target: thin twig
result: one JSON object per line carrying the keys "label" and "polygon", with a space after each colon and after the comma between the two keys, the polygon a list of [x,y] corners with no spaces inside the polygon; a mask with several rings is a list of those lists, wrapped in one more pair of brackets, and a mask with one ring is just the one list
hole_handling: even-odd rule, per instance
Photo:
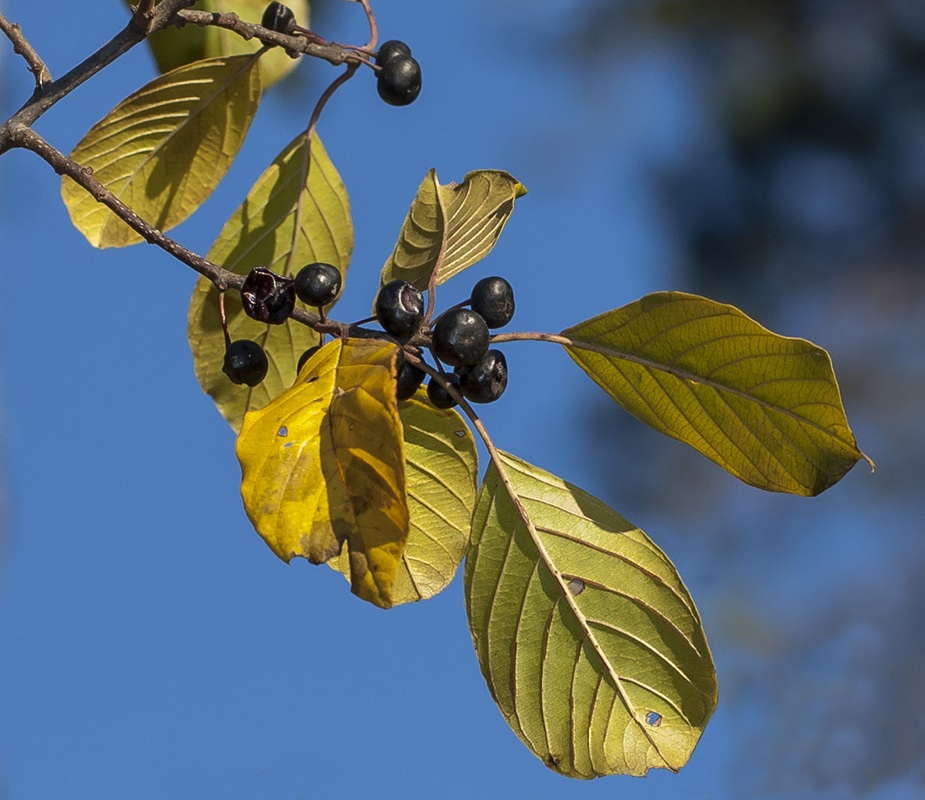
{"label": "thin twig", "polygon": [[364,49],[375,52],[378,41],[378,29],[375,17],[368,0],[360,0],[368,19],[370,30],[370,39]]}
{"label": "thin twig", "polygon": [[52,76],[45,63],[24,36],[20,25],[9,21],[0,13],[0,30],[12,41],[14,53],[23,57],[26,62],[30,72],[35,76],[37,92],[44,92],[45,85],[52,82]]}
{"label": "thin twig", "polygon": [[304,216],[305,188],[311,164],[311,147],[315,129],[323,109],[330,98],[338,88],[351,78],[359,67],[359,63],[350,63],[341,75],[330,84],[320,97],[314,108],[304,135],[304,143],[299,188],[294,223],[293,236],[286,267],[285,274],[290,275],[294,274],[298,242],[301,235],[301,227]]}
{"label": "thin twig", "polygon": [[325,60],[336,66],[356,57],[350,50],[335,43],[321,42],[302,35],[289,35],[270,30],[258,24],[245,22],[233,13],[223,14],[190,9],[177,13],[177,24],[192,24],[202,27],[214,26],[233,32],[246,40],[257,39],[268,45],[279,45],[293,58],[303,54]]}

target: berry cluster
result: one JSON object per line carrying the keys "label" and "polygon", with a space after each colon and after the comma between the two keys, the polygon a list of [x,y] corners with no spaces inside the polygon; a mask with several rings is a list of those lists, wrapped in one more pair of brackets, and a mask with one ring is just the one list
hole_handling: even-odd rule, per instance
{"label": "berry cluster", "polygon": [[[431,329],[423,332],[437,361],[455,368],[452,373],[441,372],[443,381],[431,379],[427,388],[428,399],[436,407],[446,409],[457,405],[456,400],[447,388],[447,384],[452,386],[468,400],[475,403],[488,403],[498,399],[507,387],[508,374],[505,357],[500,350],[490,349],[490,329],[504,326],[512,319],[515,307],[512,286],[500,276],[480,280],[473,289],[469,301],[448,310],[438,317]],[[386,332],[403,344],[419,332],[424,320],[424,303],[422,293],[408,281],[395,280],[382,287],[376,301],[377,319]],[[423,382],[426,373],[406,359],[400,366],[397,377],[397,396],[400,401],[411,398]]]}
{"label": "berry cluster", "polygon": [[[490,329],[502,327],[512,320],[515,307],[512,287],[504,278],[490,277],[476,282],[468,300],[447,310],[428,328],[424,328],[425,306],[422,291],[405,280],[395,280],[380,288],[375,305],[376,319],[385,331],[403,347],[396,374],[396,396],[399,401],[412,398],[424,381],[427,372],[419,366],[423,347],[429,347],[438,363],[453,367],[453,372],[440,371],[441,380],[430,379],[427,389],[428,398],[435,407],[445,409],[455,406],[457,401],[447,387],[451,386],[472,403],[488,403],[496,400],[504,393],[508,379],[507,365],[503,352],[490,348]],[[317,309],[324,320],[324,309],[338,297],[342,286],[341,272],[332,264],[314,263],[302,268],[294,279],[283,277],[264,267],[255,267],[245,279],[241,291],[243,309],[249,317],[265,324],[283,324],[294,311],[296,297],[308,306]],[[255,386],[265,379],[268,369],[268,360],[262,346],[252,340],[228,341],[222,370],[233,383]],[[316,344],[301,355],[296,370],[300,372],[307,361],[321,346]]]}
{"label": "berry cluster", "polygon": [[376,58],[376,64],[379,68],[378,73],[377,88],[379,95],[386,103],[396,106],[410,105],[418,96],[422,86],[422,77],[420,64],[411,56],[411,50],[405,43],[397,40],[390,40],[380,45]]}

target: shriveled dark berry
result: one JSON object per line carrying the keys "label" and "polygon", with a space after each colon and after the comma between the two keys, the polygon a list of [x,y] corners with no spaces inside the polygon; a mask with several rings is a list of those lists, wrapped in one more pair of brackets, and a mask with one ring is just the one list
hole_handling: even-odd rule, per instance
{"label": "shriveled dark berry", "polygon": [[503,278],[495,276],[482,279],[474,285],[471,296],[471,308],[482,316],[489,328],[493,329],[502,327],[508,324],[514,315],[515,307],[513,290],[509,282]]}
{"label": "shriveled dark berry", "polygon": [[418,96],[422,86],[422,76],[420,66],[416,60],[409,55],[396,54],[383,64],[378,74],[377,89],[382,100],[391,105],[398,106],[410,105]]}
{"label": "shriveled dark berry", "polygon": [[[457,401],[452,397],[443,385],[433,378],[429,382],[427,388],[427,396],[432,405],[440,409],[448,409],[457,405]],[[448,383],[452,384],[454,387],[459,385],[459,376],[455,374],[449,374],[444,376]]]}
{"label": "shriveled dark berry", "polygon": [[376,65],[383,66],[397,56],[409,57],[412,55],[410,47],[402,41],[396,40],[388,40],[380,45],[376,57]]}
{"label": "shriveled dark berry", "polygon": [[376,302],[376,315],[379,323],[386,332],[398,339],[407,339],[417,331],[423,321],[424,305],[422,292],[409,282],[402,280],[395,280],[380,288]]}
{"label": "shriveled dark berry", "polygon": [[436,355],[441,361],[451,366],[467,366],[475,363],[488,351],[490,334],[484,319],[478,313],[466,308],[457,308],[447,312],[439,318],[433,330],[433,348]]}
{"label": "shriveled dark berry", "polygon": [[299,299],[308,306],[321,307],[331,304],[336,298],[340,290],[342,282],[341,272],[334,266],[326,263],[319,262],[307,265],[300,270],[295,278],[295,291]]}
{"label": "shriveled dark berry", "polygon": [[245,279],[241,292],[242,301],[245,313],[250,317],[260,322],[272,324],[281,324],[287,320],[294,309],[295,301],[294,283],[292,279],[281,276],[264,267],[254,267]]}
{"label": "shriveled dark berry", "polygon": [[240,385],[245,384],[252,387],[257,385],[266,377],[268,370],[268,360],[263,348],[255,341],[242,339],[234,341],[226,348],[222,370],[233,383]]}
{"label": "shriveled dark berry", "polygon": [[502,351],[495,349],[491,349],[480,359],[475,364],[465,367],[461,367],[456,370],[460,380],[460,389],[465,398],[474,403],[490,403],[500,398],[506,388],[508,380],[508,371],[505,357]]}
{"label": "shriveled dark berry", "polygon": [[300,357],[297,366],[297,374],[300,373],[306,362],[316,353],[321,349],[321,345],[316,345],[305,350]]}
{"label": "shriveled dark berry", "polygon": [[289,34],[294,21],[294,14],[290,8],[278,2],[273,2],[269,4],[264,12],[261,23],[263,27],[273,31],[285,34]]}
{"label": "shriveled dark berry", "polygon": [[418,389],[423,383],[426,373],[415,365],[405,361],[399,366],[396,379],[396,397],[398,401],[402,401],[407,400],[414,396]]}

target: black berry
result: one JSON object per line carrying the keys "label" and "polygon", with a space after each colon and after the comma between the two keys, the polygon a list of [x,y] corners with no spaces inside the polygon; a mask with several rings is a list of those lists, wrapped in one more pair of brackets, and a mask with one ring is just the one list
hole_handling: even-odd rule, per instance
{"label": "black berry", "polygon": [[257,385],[265,378],[268,371],[268,359],[262,347],[254,341],[241,339],[233,342],[226,348],[222,370],[232,382],[239,385],[244,384],[252,387]]}
{"label": "black berry", "polygon": [[303,352],[299,359],[297,366],[297,374],[300,373],[303,367],[310,357],[311,358],[321,347],[321,345],[316,345]]}
{"label": "black berry", "polygon": [[[448,409],[458,404],[457,401],[452,397],[443,385],[433,378],[429,382],[427,388],[427,396],[432,405],[440,409]],[[459,376],[455,374],[449,374],[444,376],[447,382],[455,387],[459,385]]]}
{"label": "black berry", "polygon": [[289,35],[291,26],[294,22],[294,15],[291,9],[284,5],[278,2],[272,2],[267,7],[263,15],[261,23],[262,27],[266,28],[273,31]]}
{"label": "black berry", "polygon": [[425,371],[403,360],[398,369],[396,379],[396,399],[399,401],[407,400],[414,396],[418,389],[421,385],[426,375]]}
{"label": "black berry", "polygon": [[445,363],[451,366],[467,366],[475,363],[488,351],[490,334],[484,319],[474,311],[464,308],[457,308],[447,312],[439,318],[433,330],[433,346],[436,356]]}
{"label": "black berry", "polygon": [[460,390],[465,398],[475,403],[490,403],[500,398],[506,388],[508,380],[508,373],[505,355],[499,350],[491,349],[478,361],[471,366],[457,368],[456,372],[459,376]]}
{"label": "black berry", "polygon": [[473,288],[471,296],[471,306],[474,311],[482,316],[489,328],[499,328],[508,324],[513,316],[515,309],[513,290],[509,282],[500,277],[489,277],[478,281]]}
{"label": "black berry", "polygon": [[380,44],[376,57],[376,65],[383,66],[396,56],[411,57],[411,50],[406,43],[397,40],[390,40]]}
{"label": "black berry", "polygon": [[315,307],[322,307],[331,304],[336,298],[340,290],[342,282],[341,272],[334,266],[326,263],[313,263],[302,268],[295,277],[295,292],[299,299],[307,305]]}
{"label": "black berry", "polygon": [[276,274],[264,267],[256,267],[246,276],[241,292],[241,296],[245,313],[250,317],[260,322],[271,324],[280,324],[286,321],[292,313],[295,303],[294,280]]}
{"label": "black berry", "polygon": [[386,103],[396,106],[405,106],[413,102],[419,95],[422,84],[421,68],[417,61],[409,55],[396,54],[383,64],[378,74],[377,88],[379,95]]}
{"label": "black berry", "polygon": [[380,289],[376,302],[376,313],[379,323],[385,331],[398,339],[407,339],[417,331],[423,321],[424,305],[422,292],[407,281],[396,280],[387,284]]}

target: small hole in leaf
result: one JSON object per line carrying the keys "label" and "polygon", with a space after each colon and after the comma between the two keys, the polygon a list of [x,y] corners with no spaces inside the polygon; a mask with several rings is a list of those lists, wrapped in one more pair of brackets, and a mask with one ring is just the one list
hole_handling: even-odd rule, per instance
{"label": "small hole in leaf", "polygon": [[584,582],[576,578],[571,580],[568,584],[568,588],[572,595],[576,596],[583,592],[585,586]]}
{"label": "small hole in leaf", "polygon": [[654,728],[659,727],[661,723],[662,719],[661,715],[653,711],[651,711],[646,714],[645,720],[648,725]]}
{"label": "small hole in leaf", "polygon": [[278,433],[279,436],[284,437],[288,435],[288,431],[287,427],[283,426],[279,428]]}
{"label": "small hole in leaf", "polygon": [[454,432],[455,436],[459,438],[463,438],[465,435],[465,431],[461,430]]}

